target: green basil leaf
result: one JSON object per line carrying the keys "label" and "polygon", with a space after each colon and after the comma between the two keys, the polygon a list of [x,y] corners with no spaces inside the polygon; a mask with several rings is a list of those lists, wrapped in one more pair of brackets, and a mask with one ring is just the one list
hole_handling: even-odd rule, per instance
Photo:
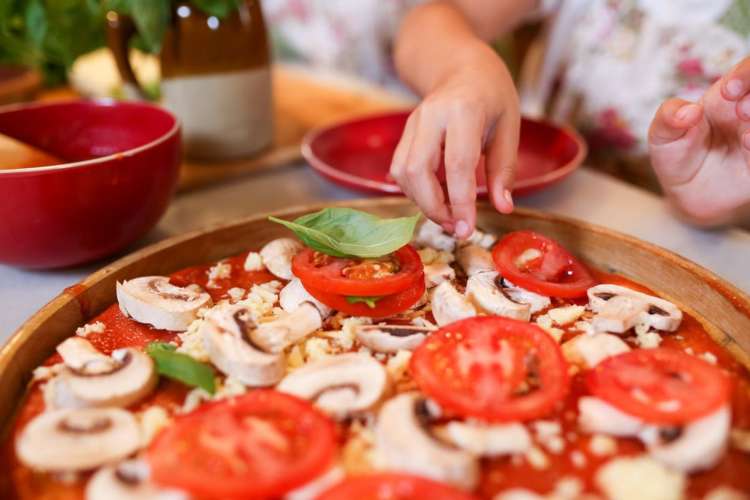
{"label": "green basil leaf", "polygon": [[373,309],[377,307],[377,302],[384,297],[362,296],[346,296],[346,300],[349,304],[364,303],[370,308]]}
{"label": "green basil leaf", "polygon": [[239,7],[240,0],[192,0],[192,3],[207,14],[221,18],[225,18],[227,16]]}
{"label": "green basil leaf", "polygon": [[271,221],[279,223],[292,230],[303,243],[314,250],[337,257],[353,256],[363,258],[375,258],[390,254],[411,241],[420,213],[407,217],[384,219],[365,212],[349,208],[327,208],[318,212],[307,214],[292,221],[269,217]]}
{"label": "green basil leaf", "polygon": [[192,387],[198,387],[213,395],[216,389],[213,368],[206,363],[200,362],[185,354],[176,352],[176,347],[172,344],[161,342],[150,342],[146,348],[146,352],[154,361],[159,374],[178,381]]}
{"label": "green basil leaf", "polygon": [[139,34],[149,51],[157,54],[160,50],[164,35],[171,16],[170,13],[170,3],[165,1],[143,0],[130,0],[130,8],[133,19]]}

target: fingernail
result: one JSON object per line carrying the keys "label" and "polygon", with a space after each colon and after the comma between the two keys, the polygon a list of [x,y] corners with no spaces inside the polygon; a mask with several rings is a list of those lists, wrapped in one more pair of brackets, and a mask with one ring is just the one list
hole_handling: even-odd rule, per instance
{"label": "fingernail", "polygon": [[686,104],[677,111],[675,115],[678,120],[683,121],[688,121],[695,117],[695,116],[699,111],[699,107],[695,104]]}
{"label": "fingernail", "polygon": [[512,196],[511,191],[507,189],[505,189],[503,193],[503,196],[510,206],[512,208],[514,204]]}
{"label": "fingernail", "polygon": [[735,79],[730,79],[726,84],[725,89],[728,96],[736,98],[739,97],[743,89],[743,85],[741,80]]}
{"label": "fingernail", "polygon": [[468,223],[462,220],[459,220],[456,225],[455,230],[455,235],[460,238],[466,238],[470,236],[470,229]]}

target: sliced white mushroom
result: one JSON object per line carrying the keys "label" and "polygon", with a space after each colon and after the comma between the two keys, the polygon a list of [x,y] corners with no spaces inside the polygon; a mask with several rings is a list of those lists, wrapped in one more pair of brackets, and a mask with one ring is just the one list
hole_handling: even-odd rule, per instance
{"label": "sliced white mushroom", "polygon": [[188,500],[189,496],[184,492],[173,489],[166,489],[156,486],[150,479],[150,469],[144,460],[136,459],[124,461],[116,465],[103,467],[96,472],[86,485],[85,496],[86,500]]}
{"label": "sliced white mushroom", "polygon": [[324,491],[343,480],[346,474],[343,468],[339,465],[335,465],[326,472],[309,482],[287,493],[284,497],[285,500],[308,500],[318,498]]}
{"label": "sliced white mushroom", "polygon": [[503,277],[500,281],[500,285],[507,296],[515,302],[529,305],[531,314],[534,314],[545,309],[550,306],[551,302],[550,298],[527,290],[517,286]]}
{"label": "sliced white mushroom", "polygon": [[486,424],[474,422],[451,421],[440,429],[440,435],[460,448],[474,454],[489,457],[524,453],[530,449],[532,445],[531,435],[524,425],[518,423],[500,424]]}
{"label": "sliced white mushroom", "polygon": [[455,287],[449,282],[443,282],[433,290],[432,294],[431,303],[433,315],[438,325],[442,326],[464,318],[472,317],[477,315],[477,311],[469,299],[465,296],[457,291]]}
{"label": "sliced white mushroom", "polygon": [[30,421],[23,430],[16,441],[16,454],[23,464],[33,469],[43,471],[82,471],[117,462],[132,454],[139,448],[140,442],[139,428],[135,417],[125,410],[114,408],[88,408],[86,409],[67,409],[45,412]]}
{"label": "sliced white mushroom", "polygon": [[425,400],[417,392],[402,394],[386,402],[380,410],[375,430],[375,447],[378,464],[385,469],[407,472],[428,477],[439,481],[443,481],[468,490],[472,489],[476,486],[479,476],[479,462],[475,455],[440,440],[434,435],[430,427],[432,418]]}
{"label": "sliced white mushroom", "polygon": [[639,436],[646,445],[650,455],[657,460],[672,469],[690,473],[712,468],[722,457],[728,445],[731,427],[731,413],[729,407],[725,405],[709,415],[696,420],[682,427],[665,427],[647,426],[640,432]]}
{"label": "sliced white mushroom", "polygon": [[453,280],[456,277],[454,268],[447,262],[436,262],[423,266],[426,287],[430,289],[444,282]]}
{"label": "sliced white mushroom", "polygon": [[278,384],[277,390],[288,393],[313,402],[324,411],[340,419],[366,411],[378,403],[387,389],[388,379],[386,371],[382,364],[369,355],[356,353],[347,353],[327,357],[308,364],[289,374]]}
{"label": "sliced white mushroom", "polygon": [[428,246],[440,250],[452,252],[456,246],[456,239],[444,232],[441,226],[428,219],[418,227],[414,240],[417,245],[421,247]]}
{"label": "sliced white mushroom", "polygon": [[280,353],[288,347],[321,328],[322,324],[321,313],[314,304],[307,302],[302,304],[290,313],[272,321],[261,323],[253,330],[248,333],[249,338],[264,351],[274,353]]}
{"label": "sliced white mushroom", "polygon": [[506,317],[524,321],[529,321],[531,314],[529,305],[515,302],[507,297],[501,285],[499,287],[499,274],[493,270],[488,272],[480,272],[469,276],[466,287],[466,295],[473,303],[477,308],[490,315],[494,315]]}
{"label": "sliced white mushroom", "polygon": [[267,352],[253,342],[249,335],[256,327],[250,312],[243,306],[235,304],[213,309],[207,313],[200,327],[199,333],[203,341],[205,349],[211,361],[222,373],[235,378],[247,386],[258,387],[270,386],[280,381],[286,371],[283,355]]}
{"label": "sliced white mushroom", "polygon": [[579,424],[584,431],[593,434],[598,433],[621,437],[630,437],[637,436],[639,432],[643,429],[644,423],[638,418],[625,413],[606,402],[601,399],[591,396],[585,396],[580,398],[578,402],[579,416]]}
{"label": "sliced white mushroom", "polygon": [[292,272],[292,262],[293,258],[304,246],[298,241],[291,238],[281,238],[270,241],[262,248],[260,253],[263,263],[272,274],[285,280],[291,280],[294,276]]}
{"label": "sliced white mushroom", "polygon": [[682,312],[673,304],[665,300],[618,285],[605,284],[592,287],[588,291],[590,305],[595,314],[591,324],[596,332],[624,333],[637,325],[642,325],[659,330],[674,331],[679,327],[682,319]]}
{"label": "sliced white mushroom", "polygon": [[468,244],[460,247],[456,251],[456,258],[459,264],[467,276],[471,276],[478,273],[495,271],[496,269],[490,252],[481,246],[472,244]]}
{"label": "sliced white mushroom", "polygon": [[355,334],[358,340],[365,346],[377,352],[395,353],[401,350],[414,350],[426,337],[434,328],[410,325],[359,325],[355,327]]}
{"label": "sliced white mushroom", "polygon": [[564,355],[568,362],[575,364],[585,369],[590,369],[605,359],[612,356],[625,352],[630,351],[630,347],[620,338],[614,335],[606,333],[599,333],[592,335],[579,335],[568,341],[563,343],[561,347]]}
{"label": "sliced white mushroom", "polygon": [[113,407],[126,407],[137,402],[149,394],[155,389],[158,379],[153,361],[150,356],[137,349],[127,348],[114,351],[111,357],[103,355],[86,340],[74,337],[66,340],[58,346],[58,351],[63,358],[66,368],[51,381],[51,403],[56,408]]}
{"label": "sliced white mushroom", "polygon": [[282,309],[288,312],[292,312],[305,303],[311,303],[317,308],[322,318],[328,317],[332,312],[331,308],[319,301],[306,290],[299,279],[295,277],[288,283],[282,289],[279,294],[279,302]]}
{"label": "sliced white mushroom", "polygon": [[116,293],[119,306],[123,313],[138,322],[151,325],[155,328],[172,331],[185,331],[196,318],[199,310],[211,304],[211,299],[210,295],[193,287],[178,287],[170,283],[168,277],[150,276],[117,283],[116,288]]}

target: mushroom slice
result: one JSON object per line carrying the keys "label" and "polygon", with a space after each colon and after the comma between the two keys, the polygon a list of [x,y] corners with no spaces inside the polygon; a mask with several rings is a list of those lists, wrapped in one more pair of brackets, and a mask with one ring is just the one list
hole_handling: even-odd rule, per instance
{"label": "mushroom slice", "polygon": [[290,280],[295,277],[292,272],[292,259],[299,251],[303,249],[303,245],[298,241],[291,238],[279,238],[269,242],[261,249],[260,254],[263,262],[269,271],[276,276],[285,280]]}
{"label": "mushroom slice", "polygon": [[433,288],[441,283],[455,279],[455,271],[448,262],[436,262],[434,263],[423,266],[425,279],[426,288],[430,289]]}
{"label": "mushroom slice", "polygon": [[154,328],[172,331],[185,331],[188,327],[197,317],[198,310],[211,304],[211,298],[209,294],[192,288],[180,287],[171,284],[168,277],[154,276],[150,276],[117,283],[116,294],[120,309],[126,315],[138,322],[152,325]]}
{"label": "mushroom slice", "polygon": [[499,274],[493,271],[476,273],[470,276],[467,282],[466,289],[466,294],[477,307],[488,314],[501,316],[515,319],[523,321],[529,321],[531,316],[529,305],[515,302],[506,296],[501,285],[498,285],[498,281]]}
{"label": "mushroom slice", "polygon": [[499,284],[506,296],[515,302],[522,304],[528,304],[530,308],[530,313],[534,314],[545,309],[550,306],[551,302],[550,298],[524,289],[515,285],[506,279],[504,278],[500,278]]}
{"label": "mushroom slice", "polygon": [[308,364],[286,376],[277,386],[277,390],[291,394],[311,401],[324,411],[339,419],[360,413],[371,408],[380,401],[387,388],[388,382],[387,374],[383,365],[368,355],[356,353],[347,353],[324,358]]}
{"label": "mushroom slice", "polygon": [[42,471],[83,471],[119,461],[135,452],[140,446],[140,433],[137,421],[133,415],[125,410],[114,408],[89,408],[85,409],[64,409],[42,413],[27,424],[16,441],[16,453],[22,463],[31,468]]}
{"label": "mushroom slice", "polygon": [[496,268],[490,252],[478,245],[469,244],[459,248],[456,252],[456,257],[459,264],[468,277],[481,272],[494,272]]}
{"label": "mushroom slice", "polygon": [[282,309],[288,312],[293,312],[301,305],[305,303],[311,303],[317,308],[322,318],[327,318],[332,312],[331,308],[319,301],[307,292],[300,279],[295,277],[286,285],[282,289],[279,294],[279,302]]}
{"label": "mushroom slice", "polygon": [[479,476],[479,463],[476,456],[437,439],[430,427],[432,418],[424,398],[415,392],[400,394],[385,403],[379,412],[378,419],[375,429],[375,443],[377,458],[383,468],[408,472],[446,482],[468,490],[473,489],[477,484]]}
{"label": "mushroom slice", "polygon": [[421,247],[431,247],[440,250],[452,252],[456,246],[456,239],[444,232],[441,226],[432,221],[427,219],[418,227],[414,240],[417,245]]}
{"label": "mushroom slice", "polygon": [[[127,348],[114,351],[111,357],[105,356],[97,351],[88,341],[78,338],[70,338],[57,347],[67,367],[52,382],[52,403],[55,408],[114,407],[126,407],[140,400],[152,392],[157,385],[158,377],[151,357],[137,349]],[[91,357],[88,361],[83,361],[81,353],[90,353]]]}
{"label": "mushroom slice", "polygon": [[487,425],[487,424],[452,421],[441,428],[441,435],[460,448],[474,454],[489,457],[524,453],[530,449],[532,444],[530,433],[522,424],[516,423]]}
{"label": "mushroom slice", "polygon": [[256,326],[248,309],[237,304],[211,309],[200,326],[199,332],[211,362],[223,373],[233,377],[246,385],[254,387],[263,387],[275,384],[282,378],[285,372],[285,365],[283,355],[266,352],[252,341],[249,334]]}
{"label": "mushroom slice", "polygon": [[114,466],[107,466],[98,470],[89,481],[86,486],[85,495],[86,500],[188,500],[188,495],[182,491],[157,487],[150,479],[150,471],[147,463],[143,460],[134,459],[124,461]]}
{"label": "mushroom slice", "polygon": [[630,351],[630,347],[620,338],[614,335],[606,333],[599,333],[592,335],[579,335],[561,345],[563,353],[568,362],[575,364],[585,369],[590,369],[605,359],[612,356],[625,352]]}
{"label": "mushroom slice", "polygon": [[406,325],[359,325],[355,327],[355,334],[358,340],[365,346],[377,352],[395,353],[401,350],[414,350],[426,337],[434,328],[420,326]]}
{"label": "mushroom slice", "polygon": [[578,402],[579,416],[579,424],[584,431],[590,433],[598,433],[621,437],[630,437],[637,436],[644,426],[644,423],[639,419],[623,412],[601,399],[591,396],[585,396],[580,398]]}
{"label": "mushroom slice", "polygon": [[721,459],[728,444],[731,425],[731,414],[729,407],[725,405],[709,415],[696,420],[682,427],[662,427],[648,426],[638,435],[646,445],[650,455],[657,460],[672,469],[690,473],[710,469]]}
{"label": "mushroom slice", "polygon": [[454,286],[448,282],[443,282],[433,290],[432,295],[431,303],[433,315],[438,325],[442,326],[464,318],[472,317],[477,315],[477,311],[473,305],[465,296],[458,292]]}
{"label": "mushroom slice", "polygon": [[666,331],[675,331],[680,325],[682,318],[682,312],[673,304],[665,300],[618,285],[603,284],[594,286],[587,291],[591,308],[596,314],[591,324],[596,332],[604,332],[623,333],[639,324],[642,324],[654,329]]}
{"label": "mushroom slice", "polygon": [[302,304],[290,313],[275,320],[259,324],[256,329],[249,332],[248,336],[254,344],[266,352],[275,353],[281,353],[284,349],[316,331],[322,327],[321,313],[314,304],[307,302]]}

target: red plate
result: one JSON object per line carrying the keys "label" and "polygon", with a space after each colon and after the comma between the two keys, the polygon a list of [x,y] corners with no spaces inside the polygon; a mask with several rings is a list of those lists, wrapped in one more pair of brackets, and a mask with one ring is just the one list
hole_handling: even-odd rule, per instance
{"label": "red plate", "polygon": [[[401,190],[390,177],[388,173],[392,156],[410,111],[398,111],[352,120],[309,132],[303,141],[302,154],[314,169],[327,178],[343,186],[369,192],[400,194]],[[522,196],[539,190],[558,182],[573,172],[582,163],[588,148],[582,137],[570,128],[557,126],[549,122],[522,118],[519,152],[519,170],[514,192],[514,196]],[[483,168],[479,168],[478,195],[487,195]],[[444,179],[442,167],[439,176]]]}

